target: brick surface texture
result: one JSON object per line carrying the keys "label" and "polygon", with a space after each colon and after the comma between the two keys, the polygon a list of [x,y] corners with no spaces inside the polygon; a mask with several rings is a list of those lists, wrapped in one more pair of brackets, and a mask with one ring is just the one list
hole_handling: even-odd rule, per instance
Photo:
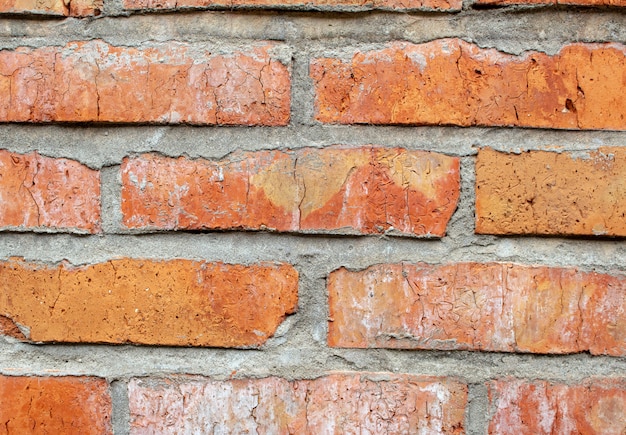
{"label": "brick surface texture", "polygon": [[391,9],[395,10],[428,9],[447,11],[459,11],[462,6],[462,0],[340,0],[315,0],[311,1],[299,0],[124,0],[124,7],[128,9],[170,9],[190,7],[198,8],[207,7],[267,7],[309,9],[339,9],[349,7],[364,9]]}
{"label": "brick surface texture", "polygon": [[491,405],[494,413],[489,426],[489,434],[509,434],[514,433],[522,435],[565,434],[591,434],[618,435],[626,432],[626,379],[590,379],[578,385],[555,384],[544,381],[527,381],[515,379],[505,379],[490,382],[488,386]]}
{"label": "brick surface texture", "polygon": [[270,229],[279,231],[380,233],[394,231],[405,234],[443,236],[448,222],[456,207],[459,194],[459,159],[434,153],[370,147],[350,148],[333,147],[324,150],[308,149],[288,152],[270,151],[237,154],[221,161],[177,159],[148,154],[125,160],[122,166],[122,208],[124,224],[129,228],[184,229]]}
{"label": "brick surface texture", "polygon": [[132,380],[129,386],[129,398],[131,413],[131,435],[158,433],[167,434],[207,431],[218,433],[303,434],[360,433],[380,434],[405,433],[431,433],[462,434],[465,408],[467,401],[467,386],[455,380],[402,375],[364,373],[359,375],[349,374],[335,374],[313,380],[288,381],[277,377],[251,380],[214,381],[202,379],[190,380],[182,379],[166,381]]}
{"label": "brick surface texture", "polygon": [[82,17],[100,15],[103,8],[103,0],[72,0],[68,1],[60,0],[0,0],[0,14],[23,14]]}
{"label": "brick surface texture", "polygon": [[100,175],[98,171],[90,169],[76,161],[44,157],[36,153],[18,154],[0,149],[0,228],[24,229],[29,228],[43,228],[51,230],[63,230],[94,233],[100,231]]}
{"label": "brick surface texture", "polygon": [[208,50],[181,43],[161,43],[139,48],[113,46],[98,40],[84,42],[72,42],[63,47],[24,48],[0,51],[0,121],[37,122],[94,122],[217,125],[285,125],[289,120],[290,90],[289,67],[271,58],[272,44],[261,44],[227,55],[214,55]]}
{"label": "brick surface texture", "polygon": [[506,264],[461,263],[448,265],[396,264],[373,266],[362,272],[350,272],[343,268],[332,273],[328,282],[330,314],[328,344],[334,347],[477,350],[507,352],[555,353],[589,352],[593,354],[626,355],[626,314],[623,308],[623,301],[626,290],[626,278],[594,273],[583,273],[574,269],[535,267]]}
{"label": "brick surface texture", "polygon": [[517,154],[502,153],[489,149],[480,149],[476,164],[476,232],[486,234],[525,234],[626,236],[626,152],[620,148],[601,148],[596,152],[578,154],[534,151]]}
{"label": "brick surface texture", "polygon": [[231,265],[185,260],[156,261],[121,259],[88,266],[74,267],[64,264],[57,266],[44,266],[16,260],[0,263],[0,314],[29,329],[29,339],[35,342],[77,342],[128,343],[182,346],[256,346],[266,341],[275,331],[286,315],[295,312],[297,303],[298,274],[291,266],[283,264]]}
{"label": "brick surface texture", "polygon": [[111,421],[111,413],[112,405],[107,383],[103,379],[84,377],[13,377],[0,375],[0,434],[23,434],[42,435],[46,434],[91,435],[99,435],[112,434]]}
{"label": "brick surface texture", "polygon": [[571,129],[626,129],[626,85],[622,79],[626,71],[625,47],[617,44],[573,44],[565,46],[556,56],[531,51],[521,56],[508,55],[492,49],[483,49],[458,39],[444,39],[417,45],[398,41],[381,50],[356,53],[350,62],[335,58],[319,58],[312,61],[310,71],[316,90],[316,119],[325,123],[484,126],[511,126]]}

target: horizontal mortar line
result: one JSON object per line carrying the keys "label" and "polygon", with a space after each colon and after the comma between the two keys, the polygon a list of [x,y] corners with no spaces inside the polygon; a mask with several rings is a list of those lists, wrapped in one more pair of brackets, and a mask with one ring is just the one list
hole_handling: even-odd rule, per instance
{"label": "horizontal mortar line", "polygon": [[[621,10],[594,10],[592,14],[581,14],[577,8],[568,10],[550,9],[513,11],[509,9],[477,10],[468,9],[458,13],[408,13],[379,11],[358,13],[293,12],[281,11],[279,17],[273,11],[203,11],[180,13],[133,14],[128,17],[104,17],[93,20],[38,20],[34,27],[31,20],[0,19],[0,47],[41,46],[66,42],[76,39],[101,38],[113,43],[128,44],[141,44],[147,41],[177,40],[194,42],[213,41],[219,45],[219,38],[228,38],[237,41],[256,39],[280,40],[309,47],[323,41],[332,43],[337,47],[344,47],[347,39],[360,43],[376,43],[402,39],[415,42],[424,42],[435,38],[460,37],[472,40],[482,46],[489,46],[516,53],[525,49],[536,49],[554,53],[564,41],[626,41],[625,19]],[[379,32],[382,25],[387,31]]]}
{"label": "horizontal mortar line", "polygon": [[608,131],[576,131],[514,128],[449,127],[345,126],[330,125],[292,126],[279,128],[265,127],[214,127],[162,126],[89,126],[8,124],[0,124],[0,148],[20,153],[36,151],[43,155],[75,159],[94,168],[119,164],[125,156],[147,152],[157,152],[171,156],[186,155],[193,158],[200,157],[212,159],[220,159],[237,150],[250,151],[273,149],[293,149],[337,145],[359,146],[369,144],[385,147],[400,147],[415,150],[425,150],[460,156],[474,155],[480,147],[488,147],[504,151],[518,152],[528,150],[579,151],[593,150],[606,146],[626,146],[626,132]]}
{"label": "horizontal mortar line", "polygon": [[84,236],[65,234],[23,233],[0,233],[0,258],[23,257],[28,261],[56,263],[64,259],[75,265],[91,264],[122,257],[161,260],[177,258],[247,264],[263,261],[292,263],[309,276],[325,277],[328,272],[342,266],[354,269],[361,269],[379,263],[420,262],[438,264],[465,262],[506,262],[554,267],[571,267],[608,273],[626,270],[626,247],[623,240],[522,237],[469,236],[459,239],[444,238],[440,240],[393,237],[359,236],[311,236],[292,234],[232,231],[220,233],[167,232],[139,235],[106,235]]}
{"label": "horizontal mortar line", "polygon": [[[20,344],[0,343],[0,373],[7,375],[39,375],[43,376],[86,375],[117,379],[148,376],[162,377],[180,374],[191,374],[219,379],[278,376],[290,379],[315,378],[333,372],[377,372],[406,373],[430,376],[453,376],[471,383],[482,383],[494,378],[515,377],[530,379],[544,379],[557,382],[575,382],[588,377],[626,377],[626,359],[583,354],[565,355],[537,355],[469,352],[407,351],[372,349],[349,350],[318,347],[313,349],[281,347],[266,351],[125,346],[65,345],[48,345],[40,347]],[[111,361],[106,366],[102,361]]]}

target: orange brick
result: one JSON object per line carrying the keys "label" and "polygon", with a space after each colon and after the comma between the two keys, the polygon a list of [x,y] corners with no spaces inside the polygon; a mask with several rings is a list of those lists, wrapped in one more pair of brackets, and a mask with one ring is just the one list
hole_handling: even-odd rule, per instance
{"label": "orange brick", "polygon": [[120,259],[83,267],[73,267],[66,264],[51,267],[14,260],[0,263],[0,314],[29,329],[31,342],[77,342],[128,343],[156,345],[242,347],[260,345],[270,338],[286,315],[295,312],[297,302],[298,274],[291,266],[283,264],[230,265],[186,260],[159,261]]}
{"label": "orange brick", "polygon": [[288,67],[272,58],[273,44],[256,45],[244,52],[236,52],[228,55],[214,54],[207,49],[180,43],[155,43],[143,48],[117,47],[98,40],[84,42],[72,42],[63,47],[24,48],[0,51],[0,122],[104,122],[127,123],[250,125],[284,125],[289,122],[290,100],[290,80]]}
{"label": "orange brick", "polygon": [[69,160],[44,157],[36,153],[18,154],[0,150],[0,220],[0,227],[21,228],[69,229],[93,233],[100,231],[100,171],[92,170],[77,162]]}
{"label": "orange brick", "polygon": [[521,56],[508,55],[492,49],[483,49],[458,39],[445,39],[418,45],[398,41],[381,50],[356,53],[350,62],[334,58],[319,58],[311,63],[310,74],[315,82],[316,102],[316,120],[327,123],[342,123],[481,126],[512,126],[581,129],[626,129],[626,83],[621,79],[626,72],[625,47],[618,44],[569,44],[554,56],[536,52],[528,52]]}
{"label": "orange brick", "polygon": [[107,383],[104,379],[81,377],[20,377],[0,376],[0,432],[6,434],[58,434],[95,435],[112,434],[111,421],[112,406]]}
{"label": "orange brick", "polygon": [[340,10],[344,8],[409,10],[413,9],[424,10],[433,10],[458,11],[462,6],[462,0],[339,0],[315,0],[309,1],[301,0],[176,0],[124,0],[124,8],[129,9],[172,9],[190,7],[196,8],[209,7],[253,7],[309,9]]}
{"label": "orange brick", "polygon": [[467,387],[459,382],[444,378],[431,378],[407,375],[363,373],[359,374],[340,373],[313,380],[288,381],[280,378],[248,379],[225,381],[202,379],[176,378],[169,380],[130,380],[129,397],[131,417],[131,434],[158,433],[196,433],[210,427],[217,433],[308,434],[361,433],[383,434],[426,433],[464,434],[463,424],[465,408],[467,403]]}
{"label": "orange brick", "polygon": [[203,160],[177,159],[148,154],[124,160],[122,167],[122,208],[124,225],[129,228],[181,229],[270,229],[280,231],[381,233],[392,230],[405,234],[443,236],[448,222],[455,209],[459,195],[459,159],[435,153],[369,147],[355,148],[304,149],[296,151],[266,151],[237,154],[218,162]]}
{"label": "orange brick", "polygon": [[476,164],[476,233],[501,235],[516,234],[588,235],[626,236],[626,151],[620,148],[602,148],[583,157],[565,153],[533,151],[515,155],[502,153],[489,149],[480,149]]}
{"label": "orange brick", "polygon": [[406,264],[377,265],[360,272],[351,272],[342,268],[332,273],[328,280],[330,317],[328,338],[329,346],[361,348],[375,347],[413,349],[474,350],[509,352],[558,353],[589,352],[593,354],[626,355],[626,313],[623,309],[626,292],[626,279],[622,276],[580,272],[574,269],[538,267],[493,263],[461,263],[448,265]]}
{"label": "orange brick", "polygon": [[476,0],[476,4],[505,6],[510,5],[566,5],[589,6],[601,6],[622,7],[626,6],[626,0]]}
{"label": "orange brick", "polygon": [[494,413],[489,426],[489,434],[516,434],[523,435],[554,434],[579,434],[618,435],[626,433],[626,379],[589,379],[578,385],[553,384],[545,381],[528,381],[513,379],[493,381],[488,384],[491,406]]}

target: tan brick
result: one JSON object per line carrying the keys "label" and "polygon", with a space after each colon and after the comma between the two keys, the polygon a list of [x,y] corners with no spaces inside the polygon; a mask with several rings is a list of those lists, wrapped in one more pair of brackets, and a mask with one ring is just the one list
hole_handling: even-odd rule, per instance
{"label": "tan brick", "polygon": [[552,434],[577,434],[620,435],[626,433],[626,379],[609,379],[589,379],[579,384],[570,385],[549,383],[545,381],[529,381],[513,379],[507,379],[489,382],[489,396],[493,413],[489,428],[489,434],[547,435]]}
{"label": "tan brick", "polygon": [[72,42],[63,47],[24,48],[0,51],[0,122],[104,122],[127,123],[250,125],[284,125],[289,122],[290,100],[290,74],[287,66],[272,58],[272,51],[277,45],[266,43],[252,46],[248,50],[226,54],[213,54],[210,47],[176,43],[157,43],[138,48],[113,46],[98,40],[83,42]]}
{"label": "tan brick", "polygon": [[312,60],[310,74],[315,82],[316,100],[316,119],[324,123],[407,124],[413,125],[514,126],[577,129],[626,129],[626,83],[622,79],[626,71],[625,47],[618,44],[569,44],[554,56],[531,51],[520,56],[504,54],[493,49],[484,49],[458,39],[444,39],[417,45],[398,41],[383,49],[356,53],[350,62],[331,57]]}
{"label": "tan brick", "polygon": [[461,263],[452,265],[402,264],[377,265],[360,272],[351,272],[342,268],[332,273],[328,280],[330,318],[328,342],[332,347],[474,350],[509,352],[556,353],[586,352],[619,356],[626,354],[626,313],[623,308],[626,295],[626,278],[619,276],[581,272],[575,269],[539,267],[494,263]]}
{"label": "tan brick", "polygon": [[123,223],[128,228],[181,229],[268,229],[280,231],[378,233],[394,230],[399,233],[422,236],[444,236],[448,221],[455,209],[459,195],[459,159],[434,153],[393,148],[389,149],[368,146],[356,148],[303,149],[296,151],[266,151],[235,154],[221,161],[177,159],[147,154],[124,161],[122,167],[122,203]]}
{"label": "tan brick", "polygon": [[107,383],[104,379],[81,377],[13,377],[0,375],[0,434],[29,434],[33,435],[56,434],[97,435],[112,434],[111,421],[112,406]]}
{"label": "tan brick", "polygon": [[124,0],[124,7],[131,10],[152,9],[165,9],[215,7],[246,7],[265,8],[304,9],[342,10],[346,8],[369,9],[418,10],[433,10],[458,11],[462,6],[462,0],[338,0],[314,0],[310,1],[302,0]]}
{"label": "tan brick", "polygon": [[588,235],[626,236],[626,151],[620,148],[601,148],[600,150],[582,155],[540,151],[532,151],[519,154],[507,154],[488,149],[480,149],[476,163],[476,233],[505,235],[512,234]]}
{"label": "tan brick", "polygon": [[0,220],[0,227],[25,229],[30,228],[61,229],[93,233],[100,232],[100,173],[74,161],[44,157],[36,153],[18,154],[0,150]]}
{"label": "tan brick", "polygon": [[64,263],[58,266],[46,266],[15,260],[0,263],[0,314],[29,329],[31,342],[77,342],[128,343],[156,345],[239,347],[260,345],[270,338],[286,315],[296,312],[298,275],[294,268],[285,264],[230,265],[187,260],[156,261],[129,259],[120,259],[88,266],[74,267]]}
{"label": "tan brick", "polygon": [[467,386],[457,381],[444,378],[431,378],[407,375],[363,373],[359,374],[339,373],[313,380],[288,381],[280,378],[250,379],[223,381],[200,379],[177,378],[168,380],[134,379],[129,383],[129,397],[131,417],[131,435],[155,433],[165,434],[202,432],[210,428],[216,433],[303,434],[362,433],[375,434],[428,433],[462,434],[464,415],[467,400]]}

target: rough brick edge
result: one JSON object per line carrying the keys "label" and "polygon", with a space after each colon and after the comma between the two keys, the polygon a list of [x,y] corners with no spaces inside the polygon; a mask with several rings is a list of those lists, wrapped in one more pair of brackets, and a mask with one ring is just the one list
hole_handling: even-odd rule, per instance
{"label": "rough brick edge", "polygon": [[57,18],[75,17],[79,18],[84,17],[94,17],[102,14],[104,7],[103,0],[70,0],[68,5],[64,0],[45,0],[41,2],[31,1],[29,5],[27,1],[22,1],[20,5],[16,5],[17,0],[7,0],[4,5],[0,6],[0,16],[5,15],[12,15],[17,17],[30,16]]}

